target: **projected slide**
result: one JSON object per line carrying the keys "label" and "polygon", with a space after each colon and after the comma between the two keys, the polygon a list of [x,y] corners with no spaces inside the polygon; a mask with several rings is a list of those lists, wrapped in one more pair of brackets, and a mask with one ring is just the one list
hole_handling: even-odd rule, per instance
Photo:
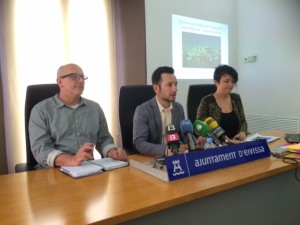
{"label": "projected slide", "polygon": [[178,79],[212,79],[214,70],[215,67],[221,64],[228,64],[228,25],[207,21],[176,15],[172,15],[172,49],[173,65]]}

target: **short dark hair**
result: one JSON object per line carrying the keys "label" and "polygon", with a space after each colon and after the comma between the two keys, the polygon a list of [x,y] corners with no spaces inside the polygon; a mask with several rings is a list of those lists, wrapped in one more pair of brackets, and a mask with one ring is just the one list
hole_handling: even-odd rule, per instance
{"label": "short dark hair", "polygon": [[214,80],[218,81],[219,83],[221,78],[221,77],[225,75],[226,74],[231,75],[237,84],[238,78],[238,74],[236,70],[232,67],[227,65],[220,65],[217,67],[216,68],[214,72]]}
{"label": "short dark hair", "polygon": [[163,67],[159,67],[153,72],[152,77],[152,82],[153,86],[155,84],[160,84],[161,80],[161,74],[164,73],[174,74],[174,69],[172,67],[164,66]]}

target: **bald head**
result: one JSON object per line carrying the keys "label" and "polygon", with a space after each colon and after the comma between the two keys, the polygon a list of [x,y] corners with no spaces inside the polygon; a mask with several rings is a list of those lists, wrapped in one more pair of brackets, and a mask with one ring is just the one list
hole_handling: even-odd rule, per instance
{"label": "bald head", "polygon": [[71,63],[69,64],[63,65],[58,68],[57,74],[57,78],[59,78],[65,75],[73,73],[82,74],[83,74],[83,72],[81,68],[81,66],[80,68],[77,64]]}

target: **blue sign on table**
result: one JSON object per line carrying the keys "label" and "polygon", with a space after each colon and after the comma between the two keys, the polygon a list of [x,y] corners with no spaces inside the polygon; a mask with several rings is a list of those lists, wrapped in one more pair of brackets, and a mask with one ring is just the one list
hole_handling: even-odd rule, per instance
{"label": "blue sign on table", "polygon": [[170,181],[211,171],[227,167],[244,163],[268,157],[270,157],[271,153],[266,140],[262,139],[263,140],[252,141],[239,144],[235,144],[222,147],[218,147],[213,149],[196,151],[184,154],[180,154],[165,158],[168,175]]}

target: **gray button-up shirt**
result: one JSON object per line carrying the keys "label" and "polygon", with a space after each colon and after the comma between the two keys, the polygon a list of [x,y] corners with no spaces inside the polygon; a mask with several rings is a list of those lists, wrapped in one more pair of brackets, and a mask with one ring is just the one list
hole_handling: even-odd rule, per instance
{"label": "gray button-up shirt", "polygon": [[60,154],[64,153],[75,154],[82,145],[88,142],[96,144],[96,149],[105,157],[107,156],[107,152],[112,148],[116,148],[113,142],[113,139],[108,130],[107,123],[103,111],[98,103],[81,97],[81,103],[74,109],[65,105],[56,95],[35,105],[31,112],[29,124],[29,133],[32,153],[41,167],[54,167],[54,159]]}

